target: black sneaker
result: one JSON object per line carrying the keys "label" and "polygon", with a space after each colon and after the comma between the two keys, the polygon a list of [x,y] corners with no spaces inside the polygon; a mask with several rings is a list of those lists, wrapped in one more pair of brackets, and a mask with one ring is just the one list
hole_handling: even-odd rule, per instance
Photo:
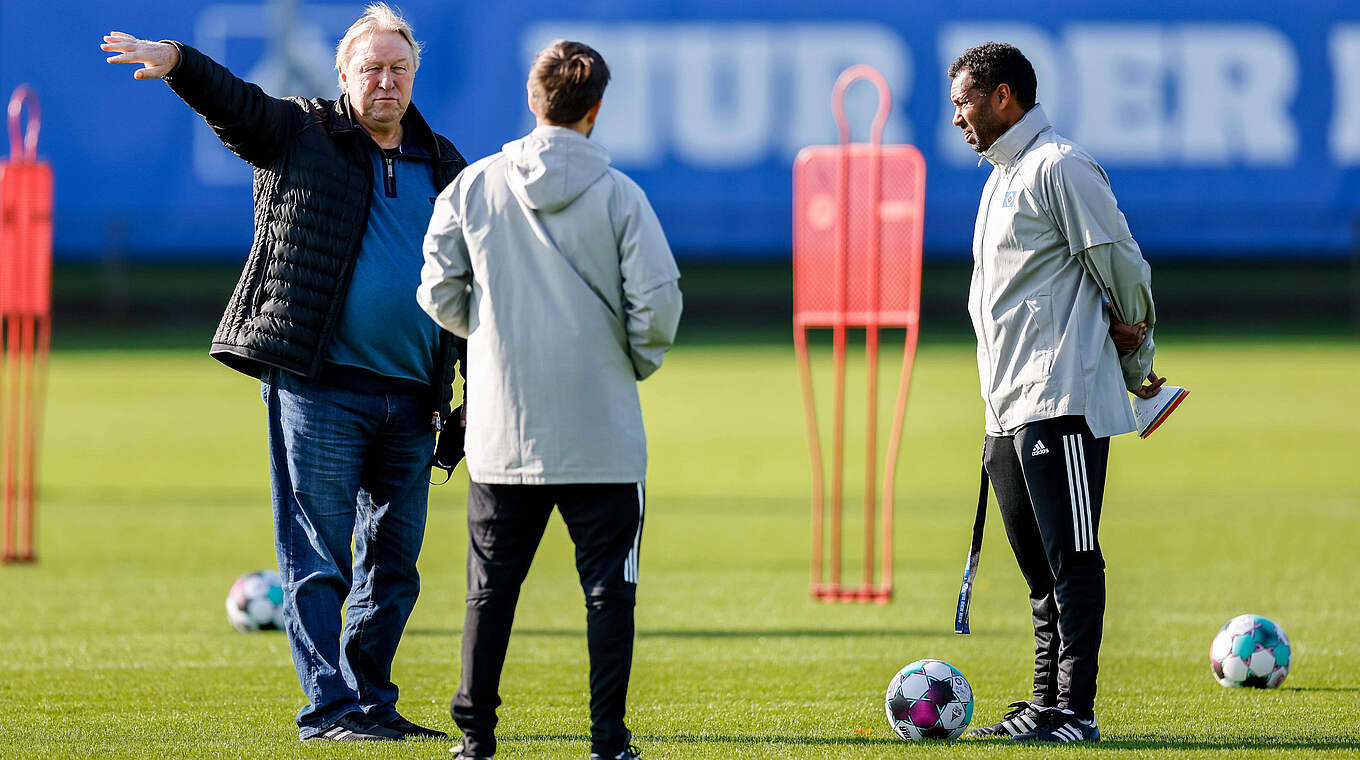
{"label": "black sneaker", "polygon": [[359,713],[351,713],[343,716],[318,734],[309,737],[304,741],[367,741],[400,740],[404,738],[400,732],[379,725],[370,721]]}
{"label": "black sneaker", "polygon": [[448,733],[421,726],[410,721],[399,715],[394,716],[379,722],[379,725],[398,732],[406,739],[449,739]]}
{"label": "black sneaker", "polygon": [[974,737],[1010,737],[1033,730],[1037,725],[1042,708],[1028,701],[1021,700],[1012,702],[1008,706],[1010,710],[1000,722],[987,726],[978,728],[968,732],[967,736]]}
{"label": "black sneaker", "polygon": [[450,752],[454,760],[493,760],[493,756],[480,756],[469,754],[465,751],[463,742],[451,747]]}
{"label": "black sneaker", "polygon": [[635,746],[630,744],[627,748],[613,755],[604,755],[593,752],[590,756],[591,760],[639,760],[640,756],[640,749]]}
{"label": "black sneaker", "polygon": [[1072,711],[1056,708],[1046,708],[1042,712],[1035,728],[1030,731],[1016,735],[1013,740],[1019,742],[1047,742],[1064,743],[1088,741],[1099,741],[1099,731],[1093,714],[1089,720],[1079,720]]}

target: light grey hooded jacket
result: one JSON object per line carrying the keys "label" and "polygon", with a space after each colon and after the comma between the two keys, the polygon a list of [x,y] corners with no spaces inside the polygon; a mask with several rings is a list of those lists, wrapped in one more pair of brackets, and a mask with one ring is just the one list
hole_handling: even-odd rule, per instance
{"label": "light grey hooded jacket", "polygon": [[681,310],[677,268],[659,222],[640,187],[610,165],[608,151],[579,133],[563,127],[542,126],[463,170],[437,199],[424,244],[425,261],[416,300],[443,327],[468,340],[466,457],[472,481],[495,484],[627,483],[644,481],[648,456],[636,383],[656,371],[673,341]]}
{"label": "light grey hooded jacket", "polygon": [[[1155,349],[1152,333],[1156,322],[1148,267],[1114,198],[1107,175],[1088,153],[1054,131],[1041,106],[1036,105],[982,154],[994,167],[981,196],[973,240],[974,266],[968,306],[978,340],[978,366],[988,435],[1012,435],[1025,423],[1067,415],[1083,415],[1093,435],[1100,438],[1133,431],[1135,425],[1126,391],[1137,388],[1151,370]],[[1117,316],[1126,323],[1146,322],[1150,330],[1142,347],[1120,357],[1108,335],[1110,320],[1103,299],[1109,298]]]}

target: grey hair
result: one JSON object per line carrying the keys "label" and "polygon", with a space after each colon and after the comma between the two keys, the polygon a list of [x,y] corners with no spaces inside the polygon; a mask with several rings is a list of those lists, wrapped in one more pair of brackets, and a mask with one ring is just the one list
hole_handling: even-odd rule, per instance
{"label": "grey hair", "polygon": [[[381,32],[395,32],[400,34],[407,42],[411,50],[412,65],[411,70],[413,74],[419,67],[422,44],[416,40],[411,26],[399,13],[384,2],[375,2],[366,7],[363,14],[350,26],[337,45],[335,61],[337,72],[342,72],[352,56],[353,50],[360,37]],[[344,89],[342,83],[339,88]]]}

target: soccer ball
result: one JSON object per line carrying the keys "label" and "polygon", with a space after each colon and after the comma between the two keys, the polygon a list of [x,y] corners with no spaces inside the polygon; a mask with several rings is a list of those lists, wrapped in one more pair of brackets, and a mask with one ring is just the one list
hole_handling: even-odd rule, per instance
{"label": "soccer ball", "polygon": [[237,631],[246,632],[262,630],[277,630],[283,627],[282,611],[283,597],[282,581],[278,573],[272,570],[261,570],[243,575],[236,580],[229,591],[225,604],[228,621]]}
{"label": "soccer ball", "polygon": [[885,700],[886,715],[892,729],[903,739],[953,739],[961,735],[971,721],[974,703],[972,690],[966,678],[954,667],[940,660],[922,659],[907,665],[894,676],[887,689]]}
{"label": "soccer ball", "polygon": [[1289,671],[1292,653],[1289,640],[1283,629],[1271,620],[1257,615],[1245,614],[1234,618],[1222,627],[1213,640],[1210,651],[1210,666],[1215,677],[1224,687],[1238,687],[1275,688],[1284,680]]}

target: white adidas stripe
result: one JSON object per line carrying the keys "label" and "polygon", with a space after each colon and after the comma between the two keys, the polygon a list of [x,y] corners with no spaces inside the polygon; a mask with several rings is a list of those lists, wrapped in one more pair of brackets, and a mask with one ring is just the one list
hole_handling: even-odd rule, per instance
{"label": "white adidas stripe", "polygon": [[1078,460],[1079,456],[1077,445],[1077,436],[1066,436],[1065,443],[1071,447],[1070,456],[1070,466],[1072,470],[1072,480],[1074,484],[1074,490],[1072,494],[1073,503],[1076,510],[1079,529],[1075,536],[1075,546],[1077,551],[1085,551],[1085,529],[1086,529],[1081,470]]}
{"label": "white adidas stripe", "polygon": [[1064,742],[1077,741],[1081,739],[1081,735],[1079,731],[1069,724],[1065,724],[1054,731],[1054,735]]}
{"label": "white adidas stripe", "polygon": [[1074,476],[1074,469],[1072,459],[1073,453],[1070,443],[1070,436],[1063,436],[1063,451],[1067,480],[1069,487],[1069,495],[1072,512],[1073,530],[1074,540],[1077,546],[1077,550],[1080,550],[1080,538],[1082,534],[1080,523],[1080,511],[1077,504],[1077,489]]}
{"label": "white adidas stripe", "polygon": [[637,528],[632,548],[625,561],[624,572],[624,578],[626,582],[637,584],[639,571],[640,538],[645,510],[645,496],[643,484],[638,482],[637,487],[639,516]]}
{"label": "white adidas stripe", "polygon": [[1084,441],[1081,435],[1073,435],[1078,453],[1079,473],[1079,484],[1082,494],[1082,500],[1085,534],[1085,550],[1090,551],[1095,549],[1093,519],[1089,489],[1089,482],[1084,451]]}
{"label": "white adidas stripe", "polygon": [[1064,456],[1073,516],[1073,526],[1074,542],[1076,551],[1089,551],[1094,549],[1094,533],[1093,520],[1090,504],[1088,480],[1084,452],[1084,444],[1080,435],[1063,436]]}

